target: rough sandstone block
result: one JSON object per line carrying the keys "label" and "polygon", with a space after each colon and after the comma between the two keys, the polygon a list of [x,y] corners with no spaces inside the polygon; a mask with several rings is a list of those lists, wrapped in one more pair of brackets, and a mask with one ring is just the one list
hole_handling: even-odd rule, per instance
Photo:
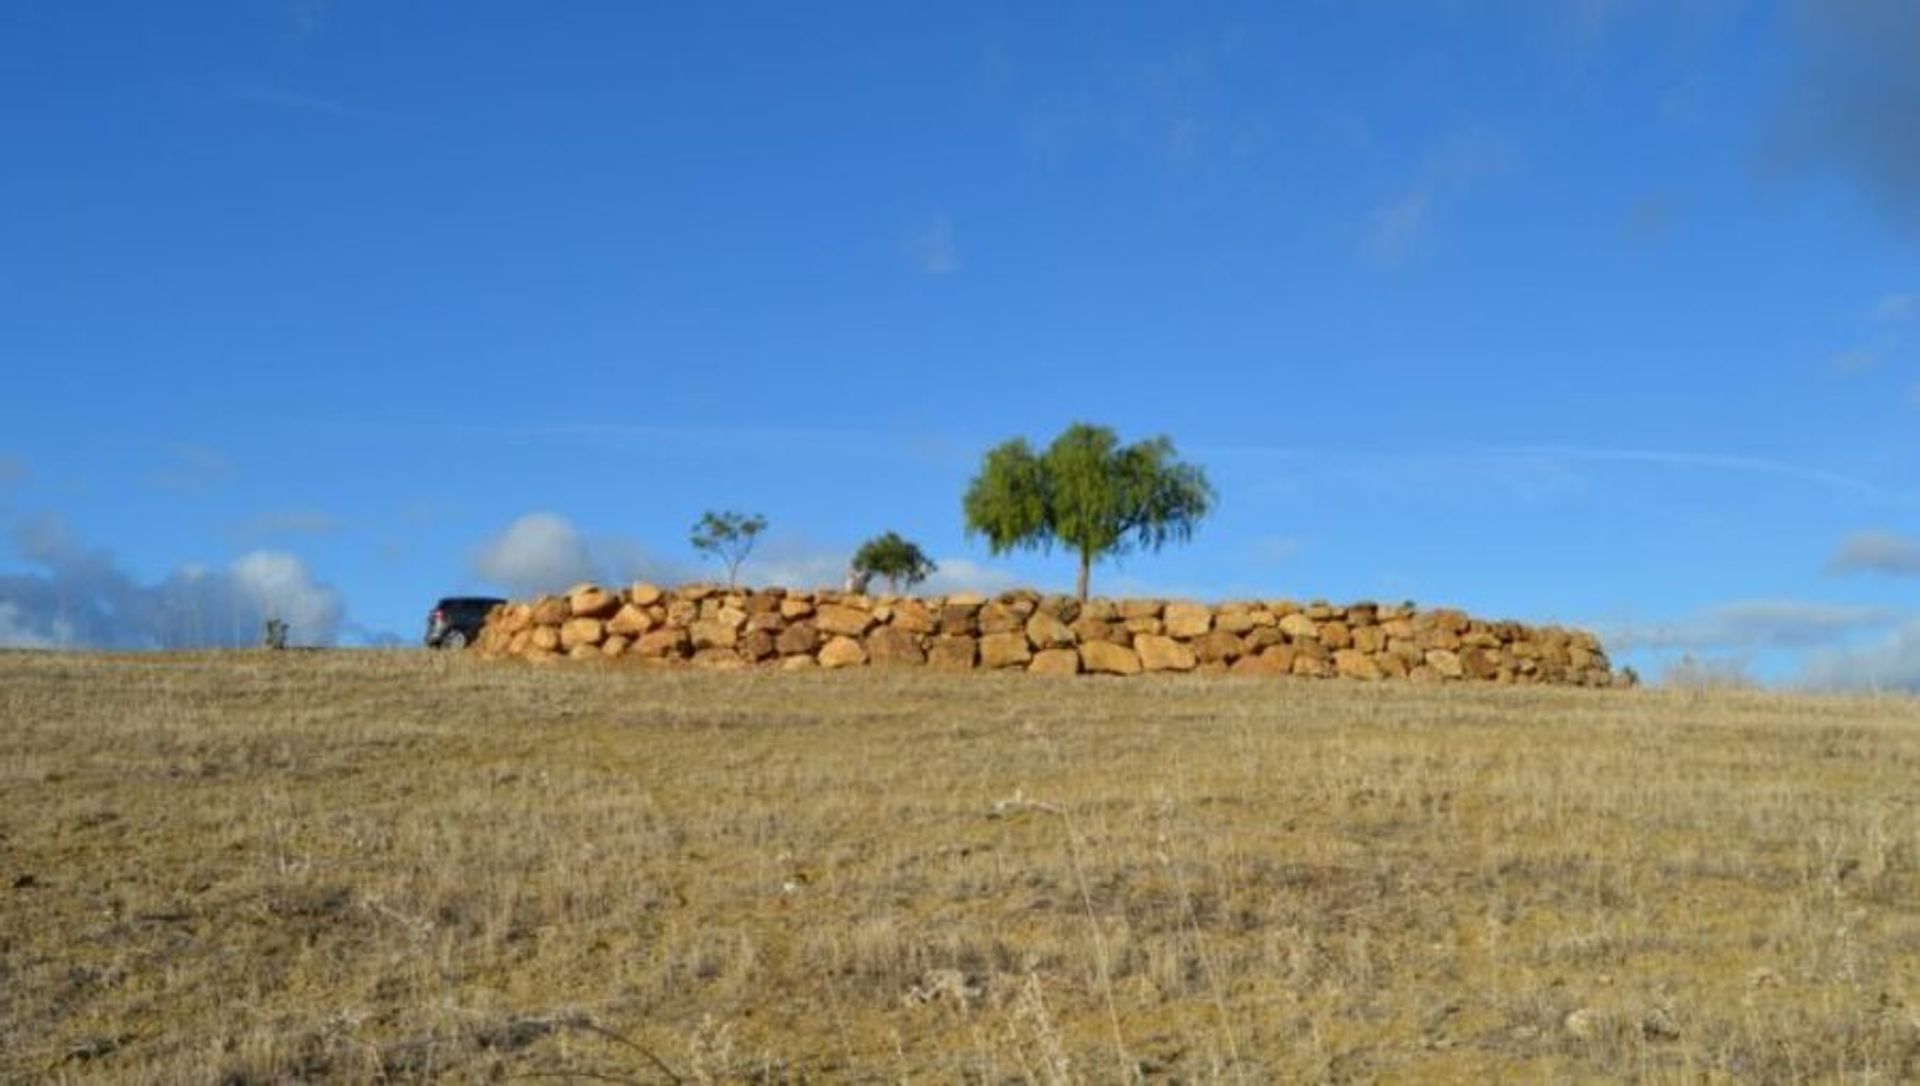
{"label": "rough sandstone block", "polygon": [[1079,653],[1073,648],[1050,648],[1037,652],[1026,668],[1030,673],[1057,676],[1073,676],[1079,674],[1081,662]]}
{"label": "rough sandstone block", "polygon": [[866,650],[858,640],[848,636],[833,636],[820,651],[817,656],[818,663],[822,668],[833,669],[864,665],[868,659]]}
{"label": "rough sandstone block", "polygon": [[1135,636],[1134,647],[1143,668],[1148,671],[1192,671],[1198,662],[1190,648],[1170,637],[1150,634]]}
{"label": "rough sandstone block", "polygon": [[1118,675],[1136,675],[1141,672],[1142,666],[1139,656],[1129,647],[1106,641],[1082,642],[1078,649],[1084,670],[1091,673]]}
{"label": "rough sandstone block", "polygon": [[993,669],[1024,665],[1032,658],[1025,632],[988,633],[979,641],[980,661],[983,667]]}

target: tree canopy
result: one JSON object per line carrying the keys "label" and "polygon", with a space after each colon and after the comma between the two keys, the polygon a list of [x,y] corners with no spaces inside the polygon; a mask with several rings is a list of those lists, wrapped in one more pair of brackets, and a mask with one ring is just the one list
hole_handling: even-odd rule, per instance
{"label": "tree canopy", "polygon": [[1170,541],[1187,541],[1218,499],[1201,468],[1179,461],[1172,441],[1163,435],[1123,446],[1111,428],[1076,422],[1061,433],[1043,453],[1036,453],[1024,438],[1016,438],[990,449],[962,499],[968,534],[984,536],[995,555],[1015,549],[1050,551],[1055,544],[1072,550],[1079,557],[1078,594],[1083,601],[1088,597],[1091,567],[1096,560],[1140,549],[1156,552]]}
{"label": "tree canopy", "polygon": [[855,572],[882,577],[887,580],[893,591],[897,592],[903,587],[910,588],[924,580],[938,568],[925,554],[919,546],[892,531],[865,541],[854,555],[851,565]]}
{"label": "tree canopy", "polygon": [[729,587],[736,586],[739,567],[751,551],[759,535],[767,526],[766,517],[757,514],[749,515],[731,511],[718,512],[709,510],[691,529],[690,543],[697,552],[720,559],[727,569]]}

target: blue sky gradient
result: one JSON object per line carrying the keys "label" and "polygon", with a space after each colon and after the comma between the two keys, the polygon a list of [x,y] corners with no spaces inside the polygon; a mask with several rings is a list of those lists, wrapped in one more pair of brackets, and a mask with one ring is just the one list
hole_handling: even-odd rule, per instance
{"label": "blue sky gradient", "polygon": [[1920,7],[1897,1],[1583,0],[1163,5],[788,5],[237,3],[173,6],[25,1],[0,10],[0,371],[0,643],[138,645],[250,639],[258,611],[293,611],[296,638],[356,644],[414,637],[432,598],[463,591],[527,591],[562,578],[700,577],[686,529],[708,507],[764,512],[774,527],[750,571],[759,580],[830,583],[862,538],[897,529],[943,560],[946,586],[1071,585],[1064,556],[993,556],[963,532],[958,498],[986,446],[1089,419],[1136,438],[1164,432],[1210,472],[1223,501],[1193,544],[1100,567],[1097,592],[1403,600],[1600,628],[1623,659],[1656,674],[1688,655],[1723,673],[1826,686],[1920,687],[1920,74]]}

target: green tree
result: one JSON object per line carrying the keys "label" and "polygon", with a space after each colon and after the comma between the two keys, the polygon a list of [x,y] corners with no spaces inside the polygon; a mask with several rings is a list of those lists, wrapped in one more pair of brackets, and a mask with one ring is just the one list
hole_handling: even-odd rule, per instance
{"label": "green tree", "polygon": [[696,551],[722,561],[727,569],[729,587],[736,587],[739,568],[752,549],[760,534],[767,526],[767,521],[761,514],[747,515],[732,511],[717,512],[710,510],[693,526],[690,541]]}
{"label": "green tree", "polygon": [[890,531],[865,542],[854,555],[851,565],[855,572],[885,578],[894,592],[898,593],[902,587],[911,588],[924,580],[938,568],[924,553],[919,546],[894,532]]}
{"label": "green tree", "polygon": [[1078,597],[1087,600],[1092,565],[1099,559],[1139,549],[1157,551],[1169,541],[1188,541],[1199,522],[1210,512],[1217,498],[1201,468],[1178,461],[1172,441],[1163,436],[1123,446],[1110,428],[1076,422],[1063,431],[1044,452],[1038,454],[1020,437],[990,449],[962,499],[968,534],[985,536],[995,555],[1018,548],[1048,551],[1058,544],[1079,556]]}

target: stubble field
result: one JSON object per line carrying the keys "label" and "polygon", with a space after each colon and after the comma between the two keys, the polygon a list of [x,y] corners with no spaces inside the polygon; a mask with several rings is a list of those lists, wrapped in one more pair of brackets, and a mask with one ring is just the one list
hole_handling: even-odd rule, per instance
{"label": "stubble field", "polygon": [[1236,680],[1104,681],[882,672],[798,674],[527,667],[416,653],[288,653],[121,657],[0,653],[0,1081],[204,1082],[363,1081],[864,1082],[1899,1082],[1920,1079],[1920,703],[1910,700]]}

